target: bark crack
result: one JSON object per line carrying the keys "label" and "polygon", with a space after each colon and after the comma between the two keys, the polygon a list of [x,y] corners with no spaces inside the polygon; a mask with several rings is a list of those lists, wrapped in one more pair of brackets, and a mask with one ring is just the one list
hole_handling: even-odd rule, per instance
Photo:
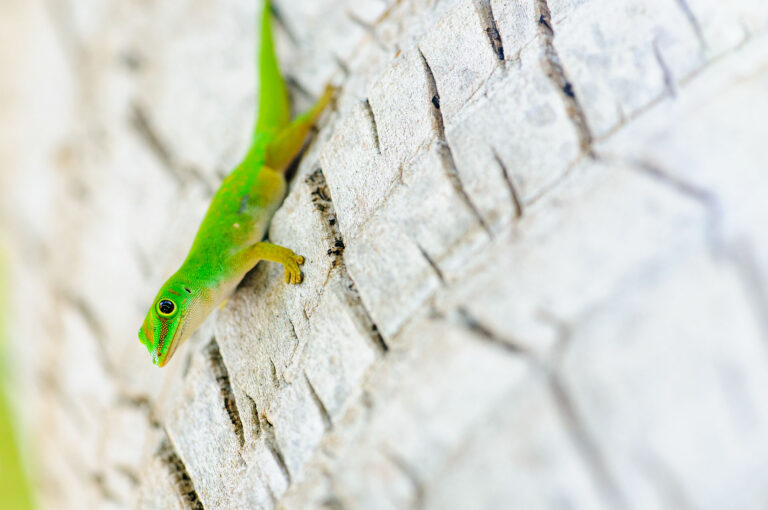
{"label": "bark crack", "polygon": [[442,286],[447,286],[446,280],[442,271],[434,260],[419,243],[416,243],[416,246],[423,257],[429,265],[437,277],[440,282]]}
{"label": "bark crack", "polygon": [[721,205],[716,197],[712,192],[681,179],[645,160],[634,158],[627,158],[623,160],[631,168],[643,173],[661,184],[686,197],[693,200],[701,205],[707,213],[708,217],[707,241],[715,252],[722,251],[722,244],[719,238],[719,226],[721,215]]}
{"label": "bark crack", "polygon": [[[713,57],[705,62],[700,66],[679,79],[677,83],[677,89],[678,91],[686,87],[708,69],[728,57],[735,52],[741,49],[750,42],[753,37],[747,34],[743,40],[731,48]],[[650,111],[660,103],[665,98],[665,93],[662,93],[644,105],[633,111],[629,115],[619,114],[620,120],[606,132],[593,141],[601,142],[610,138],[627,126]],[[765,30],[758,33],[765,33]]]}
{"label": "bark crack", "polygon": [[377,154],[381,155],[381,151],[379,134],[376,120],[375,115],[371,106],[370,102],[368,98],[366,98],[363,104],[369,118],[370,122],[375,146]]}
{"label": "bark crack", "polygon": [[286,20],[281,9],[273,2],[270,5],[270,11],[273,19],[275,20],[276,24],[280,26],[285,33],[289,40],[295,47],[299,47],[300,45],[299,39],[296,34],[293,30],[289,25]]}
{"label": "bark crack", "polygon": [[350,71],[349,67],[339,55],[333,53],[331,56],[336,64],[339,68],[342,74],[345,79],[350,76]]}
{"label": "bark crack", "polygon": [[296,344],[300,344],[300,340],[296,332],[295,325],[292,319],[288,316],[286,317],[289,323],[290,327],[290,333]]}
{"label": "bark crack", "polygon": [[574,404],[559,376],[555,372],[550,372],[549,377],[550,388],[557,408],[575,445],[591,472],[608,508],[623,509],[628,507],[616,482],[613,478],[595,441],[588,432],[578,414]]}
{"label": "bark crack", "polygon": [[70,306],[76,313],[80,315],[94,338],[96,345],[99,359],[105,371],[115,377],[115,370],[109,358],[107,346],[105,345],[106,331],[96,313],[84,298],[64,288],[56,289],[56,296],[64,303]]}
{"label": "bark crack", "polygon": [[151,402],[148,396],[144,395],[133,395],[122,393],[118,395],[117,404],[123,405],[137,409],[145,413],[149,426],[157,429],[162,428],[162,426],[154,410]]}
{"label": "bark crack", "polygon": [[310,392],[313,401],[317,407],[326,430],[330,430],[333,426],[332,419],[328,410],[326,406],[317,392],[314,386],[305,371],[304,373],[304,377]]}
{"label": "bark crack", "polygon": [[485,31],[487,35],[492,49],[500,61],[504,61],[504,51],[503,44],[497,25],[490,0],[475,0],[475,7],[485,27]]}
{"label": "bark crack", "polygon": [[368,332],[367,336],[371,341],[376,351],[382,354],[388,352],[388,347],[371,316],[364,304],[355,283],[348,270],[344,261],[344,251],[345,245],[339,228],[334,205],[322,169],[318,168],[305,179],[305,183],[313,189],[311,193],[313,205],[324,220],[328,238],[334,241],[327,253],[334,258],[326,282],[330,279],[331,272],[337,270],[344,290],[343,295],[350,309],[354,314],[363,330]]}
{"label": "bark crack", "polygon": [[245,439],[243,425],[232,387],[228,371],[221,354],[219,345],[213,337],[205,349],[208,358],[209,366],[218,384],[225,411],[228,415],[241,449],[244,445]]}
{"label": "bark crack", "polygon": [[280,382],[277,371],[276,365],[273,359],[270,356],[269,360],[270,364],[270,373],[273,384],[276,388],[280,388]]}
{"label": "bark crack", "polygon": [[510,197],[512,201],[514,214],[514,218],[517,219],[521,218],[523,214],[523,206],[519,196],[518,192],[511,176],[509,173],[507,168],[496,151],[492,149],[492,154],[502,173],[502,175],[510,193]]}
{"label": "bark crack", "polygon": [[103,472],[97,472],[92,474],[90,478],[92,482],[95,486],[100,495],[104,500],[114,503],[121,503],[121,501],[112,491],[107,484]]}
{"label": "bark crack", "polygon": [[523,355],[527,356],[531,353],[517,341],[511,341],[498,335],[481,323],[464,307],[457,308],[458,315],[466,329],[476,334],[476,336],[493,345],[499,347],[512,354],[519,355]]}
{"label": "bark crack", "polygon": [[369,35],[372,41],[380,48],[385,51],[388,50],[387,46],[381,40],[376,29],[375,25],[368,22],[359,17],[359,16],[348,8],[344,10],[348,19],[358,26]]}
{"label": "bark crack", "polygon": [[541,366],[557,410],[560,415],[566,430],[593,479],[606,507],[620,509],[628,508],[626,502],[618,484],[614,478],[598,446],[598,442],[592,437],[578,412],[577,407],[567,390],[566,386],[560,375],[561,367],[573,334],[573,325],[556,316],[546,309],[539,309],[537,313],[539,319],[554,328],[557,339],[549,357]]}
{"label": "bark crack", "polygon": [[441,156],[446,173],[449,180],[460,197],[470,210],[480,225],[492,240],[494,236],[489,226],[471,199],[462,182],[455,161],[451,148],[447,140],[444,120],[440,106],[440,100],[435,78],[430,66],[423,52],[419,47],[419,51],[426,77],[432,104],[434,108],[433,115],[437,130],[438,141],[440,142]]}
{"label": "bark crack", "polygon": [[752,248],[745,240],[741,242],[736,242],[725,248],[725,255],[733,264],[736,268],[741,280],[743,286],[751,298],[750,300],[757,315],[757,319],[760,326],[765,343],[768,345],[768,284],[761,273]]}
{"label": "bark crack", "polygon": [[701,27],[687,0],[675,0],[679,8],[682,12],[694,33],[699,43],[700,47],[704,50],[708,47]]}
{"label": "bark crack", "polygon": [[296,77],[290,74],[286,73],[284,75],[284,81],[286,84],[287,88],[294,92],[294,95],[298,95],[309,101],[314,101],[316,98]]}
{"label": "bark crack", "polygon": [[645,160],[636,158],[628,158],[624,160],[632,167],[639,170],[655,180],[676,191],[696,201],[701,203],[707,208],[712,210],[714,215],[719,216],[719,206],[716,197],[709,191],[684,180],[680,179],[666,171]]}
{"label": "bark crack", "polygon": [[568,78],[558,53],[554,45],[554,31],[552,26],[550,9],[546,0],[536,0],[536,11],[538,18],[538,30],[542,44],[542,67],[545,73],[558,90],[565,106],[566,112],[576,130],[582,152],[594,157],[592,150],[593,138],[585,114],[573,87],[572,83]]}
{"label": "bark crack", "polygon": [[137,103],[133,103],[131,111],[130,123],[139,138],[156,158],[160,164],[160,168],[182,189],[188,184],[191,179],[202,184],[208,197],[216,193],[212,186],[198,169],[191,165],[181,166],[176,160],[171,150],[152,124],[144,108]]}
{"label": "bark crack", "polygon": [[756,314],[763,336],[768,344],[768,291],[750,245],[745,241],[724,241],[721,230],[722,214],[722,205],[715,194],[708,190],[676,177],[647,161],[632,158],[624,160],[632,168],[642,172],[664,185],[697,202],[703,207],[707,214],[707,243],[713,253],[726,259],[735,267]]}
{"label": "bark crack", "polygon": [[398,455],[387,449],[385,449],[384,454],[400,472],[402,472],[405,477],[412,485],[414,492],[412,508],[419,509],[424,507],[425,499],[425,488],[424,483],[421,478],[413,467]]}
{"label": "bark crack", "polygon": [[253,431],[254,439],[258,439],[261,434],[261,424],[259,416],[258,407],[255,400],[251,396],[246,393],[245,396],[248,401],[250,408],[250,415],[253,426]]}
{"label": "bark crack", "polygon": [[166,432],[166,436],[161,442],[154,455],[165,465],[177,493],[185,507],[189,510],[204,510],[204,507],[195,489],[193,481],[190,476],[184,463],[178,454]]}
{"label": "bark crack", "polygon": [[281,449],[277,441],[274,426],[270,423],[268,419],[264,419],[261,428],[266,447],[270,452],[289,486],[292,482],[292,478],[283,454]]}
{"label": "bark crack", "polygon": [[676,96],[676,91],[674,78],[667,64],[664,59],[659,47],[658,41],[654,41],[652,46],[654,56],[662,73],[665,88],[669,96],[673,98]]}

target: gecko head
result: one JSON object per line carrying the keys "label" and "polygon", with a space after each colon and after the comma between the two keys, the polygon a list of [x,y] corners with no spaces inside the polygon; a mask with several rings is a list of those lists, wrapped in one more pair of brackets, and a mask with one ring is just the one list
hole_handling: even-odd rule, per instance
{"label": "gecko head", "polygon": [[196,329],[191,323],[196,323],[196,305],[199,301],[200,296],[192,287],[180,282],[175,282],[173,276],[161,289],[150,307],[143,324],[138,333],[140,341],[148,350],[155,365],[161,367],[168,363],[176,350]]}

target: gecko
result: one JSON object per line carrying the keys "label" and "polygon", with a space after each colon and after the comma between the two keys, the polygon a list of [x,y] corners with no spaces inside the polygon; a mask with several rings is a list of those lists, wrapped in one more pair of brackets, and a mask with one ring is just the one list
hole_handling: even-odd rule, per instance
{"label": "gecko", "polygon": [[275,52],[270,19],[270,0],[265,0],[261,11],[259,47],[257,51],[258,108],[251,144],[244,158],[223,181],[213,197],[186,258],[178,270],[163,284],[152,303],[138,334],[141,343],[147,348],[155,365],[165,366],[178,348],[205,320],[210,313],[225,302],[245,275],[262,259],[284,265],[286,283],[297,284],[302,281],[301,266],[305,259],[288,248],[263,241],[271,217],[283,200],[287,186],[285,171],[301,149],[309,131],[335,94],[335,87],[328,85],[319,100],[307,111],[291,121],[287,89],[280,72]]}

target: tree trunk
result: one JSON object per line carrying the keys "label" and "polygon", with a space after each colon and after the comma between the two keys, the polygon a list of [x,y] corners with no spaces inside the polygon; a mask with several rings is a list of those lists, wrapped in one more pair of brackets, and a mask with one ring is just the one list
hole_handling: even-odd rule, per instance
{"label": "tree trunk", "polygon": [[158,287],[182,260],[214,189],[247,147],[254,110],[254,23],[257,1],[6,0],[0,7],[2,227],[13,262],[12,347],[22,421],[36,460],[42,508],[267,509],[762,508],[768,499],[768,207],[768,4],[763,0],[344,0],[276,0],[278,51],[297,111],[309,105],[329,80],[343,88],[296,167],[289,194],[272,221],[269,238],[307,257],[301,286],[285,286],[277,264],[259,263],[228,303],[161,369],[154,367],[135,334]]}

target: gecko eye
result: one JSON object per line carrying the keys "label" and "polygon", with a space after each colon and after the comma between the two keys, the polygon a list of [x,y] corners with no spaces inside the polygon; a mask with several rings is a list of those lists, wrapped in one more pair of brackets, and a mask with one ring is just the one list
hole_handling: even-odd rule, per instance
{"label": "gecko eye", "polygon": [[173,301],[167,300],[161,300],[157,306],[158,312],[163,316],[169,316],[175,311],[176,307]]}

